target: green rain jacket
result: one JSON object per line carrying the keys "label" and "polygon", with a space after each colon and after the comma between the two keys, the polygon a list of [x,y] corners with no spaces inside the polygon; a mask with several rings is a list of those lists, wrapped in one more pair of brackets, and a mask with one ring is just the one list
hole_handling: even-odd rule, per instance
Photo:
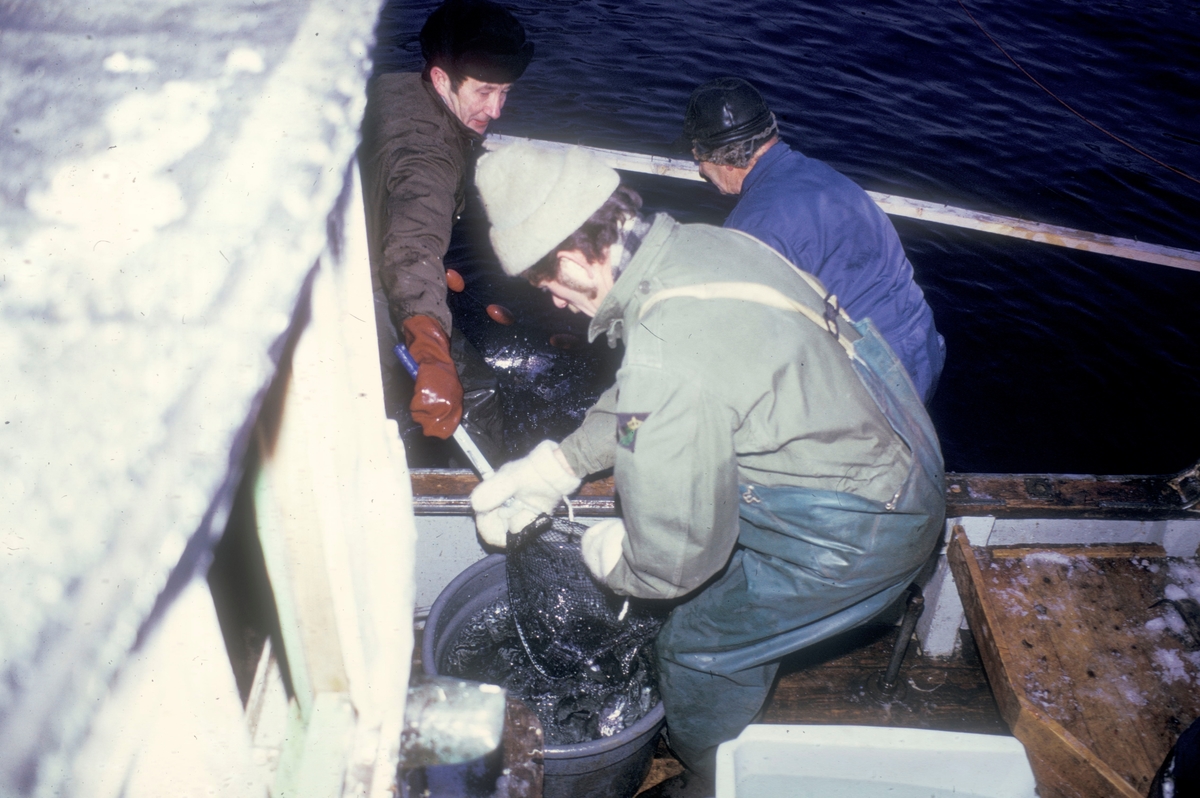
{"label": "green rain jacket", "polygon": [[474,146],[483,138],[466,126],[447,108],[430,83],[416,73],[384,73],[371,78],[359,152],[373,281],[385,290],[393,322],[398,325],[412,315],[428,315],[437,320],[448,333],[451,328],[451,315],[446,302],[446,280],[443,259],[449,246],[453,224],[465,206],[465,193]]}
{"label": "green rain jacket", "polygon": [[[597,312],[588,331],[591,340],[606,332],[611,346],[622,340],[625,354],[614,385],[600,397],[579,428],[562,442],[563,452],[578,475],[613,468],[627,534],[621,559],[605,581],[616,592],[644,598],[673,598],[695,590],[725,566],[738,539],[738,484],[808,487],[850,493],[883,503],[891,500],[909,473],[912,454],[878,409],[834,337],[799,313],[744,300],[676,297],[657,302],[639,319],[645,302],[662,290],[708,283],[754,283],[767,285],[821,313],[823,299],[788,262],[766,245],[740,232],[704,225],[682,225],[660,214]],[[853,340],[859,336],[846,324],[841,331]]]}

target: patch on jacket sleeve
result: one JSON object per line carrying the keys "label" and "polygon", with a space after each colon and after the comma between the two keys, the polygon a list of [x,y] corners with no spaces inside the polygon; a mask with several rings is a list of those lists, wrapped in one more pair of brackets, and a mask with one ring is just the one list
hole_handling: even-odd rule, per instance
{"label": "patch on jacket sleeve", "polygon": [[637,431],[650,413],[617,413],[617,444],[631,451],[634,451]]}

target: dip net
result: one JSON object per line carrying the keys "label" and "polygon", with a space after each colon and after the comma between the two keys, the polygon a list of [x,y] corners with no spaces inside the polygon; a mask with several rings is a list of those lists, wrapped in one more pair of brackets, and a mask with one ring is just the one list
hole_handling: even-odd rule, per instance
{"label": "dip net", "polygon": [[623,667],[642,646],[652,641],[662,624],[663,614],[650,611],[644,604],[635,604],[603,587],[583,564],[580,541],[586,527],[573,521],[542,515],[519,533],[509,535],[507,547],[507,577],[509,600],[519,637],[534,666],[548,678],[563,678],[609,660]]}
{"label": "dip net", "polygon": [[509,537],[506,563],[508,596],[491,603],[457,631],[442,654],[440,673],[502,685],[539,716],[549,745],[567,745],[613,736],[645,716],[659,701],[653,642],[666,617],[666,609],[660,605],[621,598],[599,584],[586,569],[579,552],[584,525],[543,515],[520,533]]}

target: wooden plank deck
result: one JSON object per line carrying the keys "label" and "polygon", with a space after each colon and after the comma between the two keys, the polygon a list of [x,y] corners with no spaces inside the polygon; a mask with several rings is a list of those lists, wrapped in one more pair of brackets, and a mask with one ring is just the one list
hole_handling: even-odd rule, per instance
{"label": "wooden plank deck", "polygon": [[1003,717],[1027,748],[1043,798],[1144,797],[1156,771],[1177,736],[1200,712],[1200,655],[1180,616],[1159,600],[1170,596],[1176,567],[1195,573],[1193,562],[1168,559],[1158,545],[1067,547],[971,547],[960,527],[955,530],[949,552],[951,566]]}
{"label": "wooden plank deck", "polygon": [[[881,703],[873,699],[864,688],[868,680],[886,668],[898,628],[882,625],[861,629],[787,660],[760,722],[782,724],[845,724],[925,728],[978,733],[1010,734],[1011,723],[1020,713],[1005,713],[999,696],[1011,701],[1011,691],[1000,691],[994,698],[982,656],[968,631],[961,652],[950,659],[922,657],[915,642],[909,647],[902,672],[905,694]],[[1008,519],[1087,519],[1152,521],[1195,517],[1191,509],[1200,497],[1200,465],[1172,476],[1091,476],[1036,474],[946,474],[947,517],[980,516]],[[414,508],[418,515],[469,515],[468,495],[479,479],[470,471],[447,469],[413,469]],[[576,515],[609,516],[615,513],[612,479],[586,482],[573,502]],[[680,765],[661,747],[643,790],[679,771]],[[1156,743],[1143,759],[1159,763],[1167,749]],[[1127,794],[1089,791],[1086,787],[1081,792],[1043,792],[1043,796]],[[1181,711],[1174,722],[1186,725],[1192,717]],[[1173,740],[1181,725],[1164,732],[1164,739]],[[979,648],[991,655],[990,640],[981,640]],[[1149,554],[1164,556],[1161,548]]]}
{"label": "wooden plank deck", "polygon": [[994,698],[973,640],[964,632],[962,652],[949,659],[933,659],[920,654],[916,640],[910,643],[900,670],[898,690],[887,701],[874,698],[867,683],[885,671],[899,631],[895,625],[876,625],[854,630],[837,639],[817,645],[782,662],[779,679],[760,722],[780,724],[838,724],[922,728],[974,733],[1009,734]]}
{"label": "wooden plank deck", "polygon": [[[885,671],[898,633],[898,626],[881,624],[863,627],[789,657],[781,664],[780,675],[760,722],[775,724],[836,724],[936,729],[971,733],[1010,734],[989,687],[983,664],[970,633],[964,631],[961,652],[948,660],[926,657],[919,652],[916,640],[909,645],[898,678],[904,691],[885,703],[874,700],[865,688],[870,678]],[[681,771],[681,765],[660,745],[642,791]]]}

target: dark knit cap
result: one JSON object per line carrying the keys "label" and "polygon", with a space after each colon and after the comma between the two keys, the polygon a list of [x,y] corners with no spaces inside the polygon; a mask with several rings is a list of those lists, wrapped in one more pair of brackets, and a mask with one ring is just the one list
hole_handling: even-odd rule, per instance
{"label": "dark knit cap", "polygon": [[522,75],[533,56],[533,43],[526,41],[524,27],[506,8],[489,0],[447,0],[428,17],[420,33],[421,50],[427,64],[441,67],[455,77],[470,77],[487,83],[512,83]]}

